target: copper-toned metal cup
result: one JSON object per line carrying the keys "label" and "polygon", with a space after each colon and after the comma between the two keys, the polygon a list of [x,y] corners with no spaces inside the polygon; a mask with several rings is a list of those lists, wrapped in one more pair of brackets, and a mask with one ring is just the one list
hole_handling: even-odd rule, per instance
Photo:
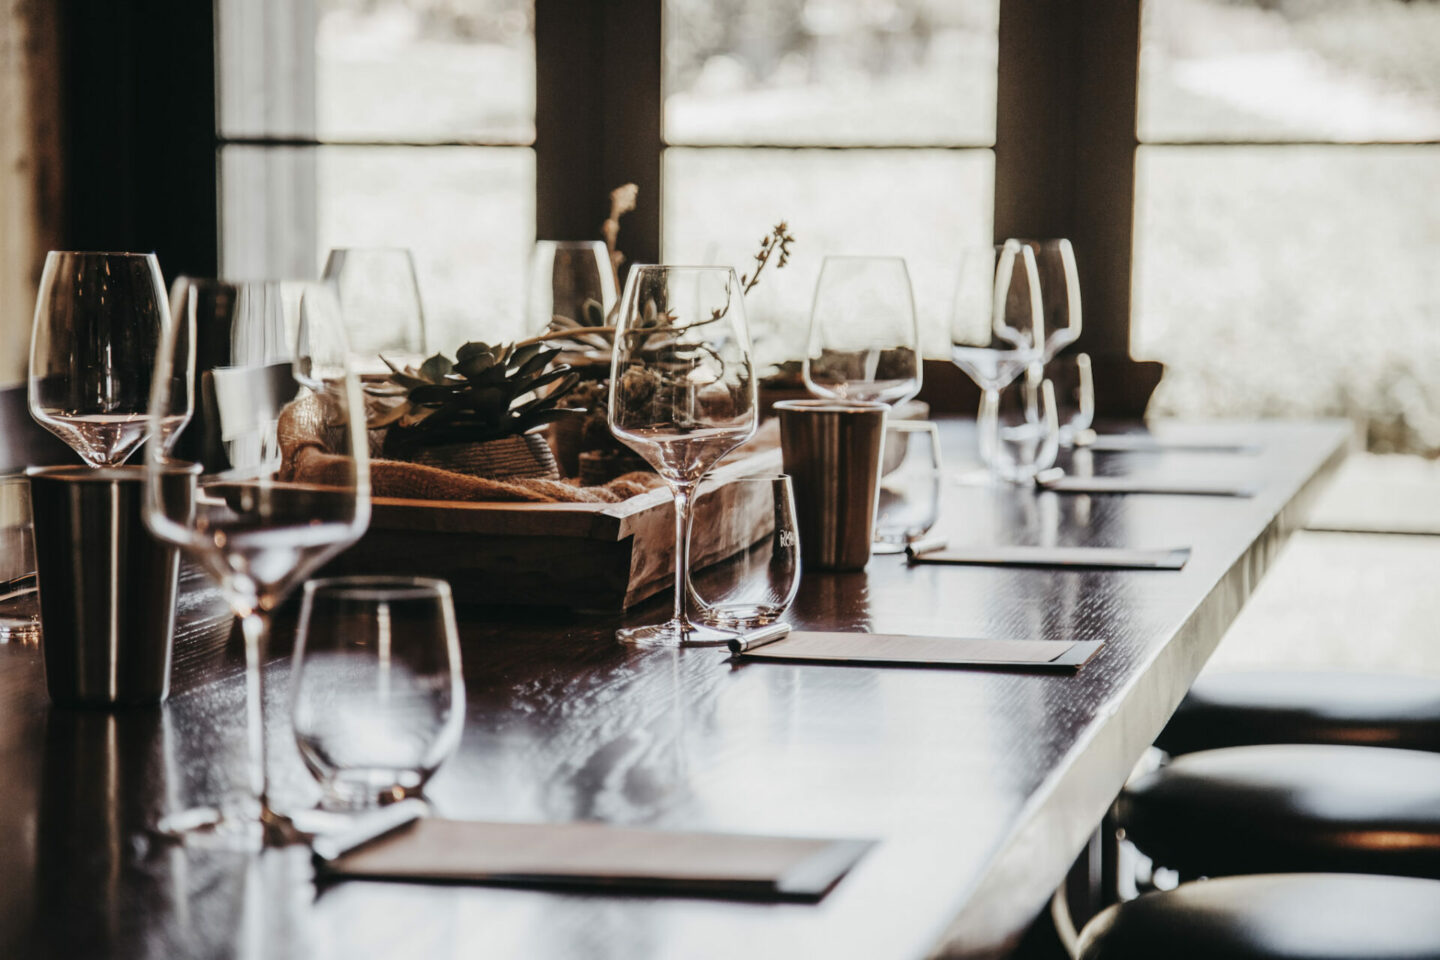
{"label": "copper-toned metal cup", "polygon": [[[143,467],[41,467],[27,469],[31,490],[46,683],[52,702],[61,706],[161,703],[168,693],[177,593],[179,548],[156,540],[143,522],[142,503],[146,487]],[[165,487],[165,496],[192,501],[198,466],[178,465]]]}
{"label": "copper-toned metal cup", "polygon": [[870,558],[887,406],[877,402],[826,400],[793,400],[774,404],[780,420],[784,471],[792,477],[803,562],[807,570],[862,570]]}

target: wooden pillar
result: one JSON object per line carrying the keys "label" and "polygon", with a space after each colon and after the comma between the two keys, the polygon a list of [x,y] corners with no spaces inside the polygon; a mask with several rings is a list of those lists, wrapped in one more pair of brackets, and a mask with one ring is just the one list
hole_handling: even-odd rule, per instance
{"label": "wooden pillar", "polygon": [[155,251],[168,279],[180,273],[213,277],[217,267],[217,239],[214,12],[211,2],[175,3],[168,0],[130,0],[124,3],[97,3],[84,0],[38,0],[59,9],[65,185],[64,246],[71,249]]}
{"label": "wooden pillar", "polygon": [[599,239],[599,226],[608,214],[608,191],[628,181],[639,185],[639,208],[624,219],[621,247],[630,262],[658,262],[660,251],[661,172],[661,0],[536,0],[537,98],[546,105],[536,118],[537,236],[543,239]]}
{"label": "wooden pillar", "polygon": [[1111,360],[1129,356],[1130,306],[1140,0],[1001,0],[996,147],[995,231],[997,242],[1007,237],[1070,237],[1075,247],[1084,308],[1083,349]]}
{"label": "wooden pillar", "polygon": [[61,245],[64,171],[61,128],[59,15],[51,0],[0,0],[0,386],[22,382],[27,374],[29,334],[39,277],[47,250]]}

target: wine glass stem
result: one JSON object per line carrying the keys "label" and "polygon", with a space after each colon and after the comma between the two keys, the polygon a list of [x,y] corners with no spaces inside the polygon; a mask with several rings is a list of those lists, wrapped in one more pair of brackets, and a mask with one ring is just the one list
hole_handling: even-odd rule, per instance
{"label": "wine glass stem", "polygon": [[246,708],[248,747],[248,778],[251,795],[258,801],[260,816],[263,822],[270,813],[268,798],[267,755],[264,719],[264,701],[265,697],[264,668],[270,630],[269,617],[262,613],[253,611],[240,617],[240,623],[245,642],[246,668]]}
{"label": "wine glass stem", "polygon": [[688,624],[686,608],[686,591],[688,577],[692,508],[694,483],[673,484],[676,526],[675,545],[675,590],[673,620]]}
{"label": "wine glass stem", "polygon": [[978,420],[979,435],[978,439],[981,462],[993,469],[997,466],[997,459],[999,439],[999,428],[998,415],[1000,399],[999,390],[987,386],[983,391]]}

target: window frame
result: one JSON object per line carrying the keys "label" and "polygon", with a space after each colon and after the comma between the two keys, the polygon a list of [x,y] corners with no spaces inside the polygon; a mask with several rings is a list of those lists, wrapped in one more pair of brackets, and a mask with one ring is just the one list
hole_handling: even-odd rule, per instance
{"label": "window frame", "polygon": [[[217,126],[217,16],[213,3],[173,5],[160,0],[106,6],[102,17],[78,0],[65,0],[69,184],[68,244],[156,249],[169,273],[215,274],[220,257],[219,154],[224,147],[427,146],[531,147],[536,161],[536,236],[559,239],[591,236],[605,216],[607,191],[621,182],[636,182],[647,199],[626,221],[627,251],[635,262],[660,260],[663,204],[662,64],[663,0],[535,0],[537,131],[532,145],[513,141],[403,141],[376,143],[305,137],[225,137]],[[1128,356],[1140,0],[1000,0],[994,216],[995,236],[1070,236],[1078,249],[1087,310],[1084,345],[1094,353]],[[97,184],[113,181],[115,156],[124,157],[123,169],[167,199],[162,205],[105,197]],[[165,111],[148,109],[148,100],[166,102]]]}

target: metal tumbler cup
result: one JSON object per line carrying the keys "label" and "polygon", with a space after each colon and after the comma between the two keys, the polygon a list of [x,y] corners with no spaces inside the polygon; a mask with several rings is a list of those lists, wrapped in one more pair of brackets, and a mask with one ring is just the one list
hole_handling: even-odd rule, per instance
{"label": "metal tumbler cup", "polygon": [[[107,705],[163,702],[168,693],[179,562],[178,548],[154,539],[141,516],[146,481],[143,468],[68,466],[27,469],[30,479],[46,682],[52,702],[58,705]],[[196,467],[178,465],[165,478],[164,497],[193,499]]]}
{"label": "metal tumbler cup", "polygon": [[866,566],[871,551],[887,405],[860,401],[800,400],[775,403],[780,422],[784,471],[792,477],[804,568],[815,570],[861,570]]}

